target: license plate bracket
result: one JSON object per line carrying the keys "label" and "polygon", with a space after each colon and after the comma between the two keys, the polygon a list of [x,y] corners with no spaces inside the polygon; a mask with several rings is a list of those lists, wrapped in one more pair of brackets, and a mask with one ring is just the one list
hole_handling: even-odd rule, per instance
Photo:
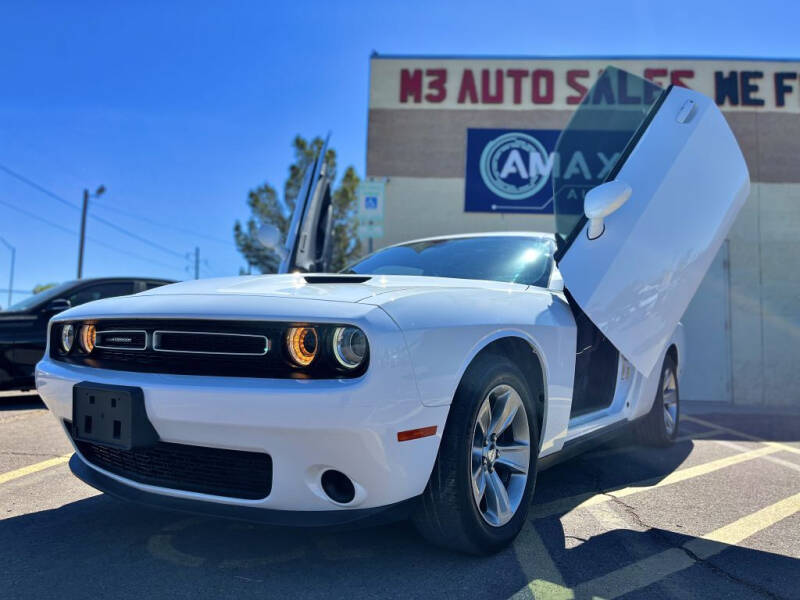
{"label": "license plate bracket", "polygon": [[146,413],[142,388],[86,382],[81,382],[73,386],[73,408],[72,431],[74,439],[126,450],[150,447],[158,441],[159,437]]}

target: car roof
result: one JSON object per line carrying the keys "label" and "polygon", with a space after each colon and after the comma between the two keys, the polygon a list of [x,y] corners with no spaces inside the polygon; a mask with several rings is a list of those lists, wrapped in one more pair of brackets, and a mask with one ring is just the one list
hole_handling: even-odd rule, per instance
{"label": "car roof", "polygon": [[83,278],[79,280],[73,280],[69,283],[75,284],[73,285],[88,283],[108,282],[125,281],[143,281],[164,282],[165,284],[174,283],[177,281],[154,277],[117,277],[107,277],[87,278]]}
{"label": "car roof", "polygon": [[486,232],[466,233],[435,236],[410,240],[391,245],[386,247],[391,247],[423,242],[435,241],[453,239],[461,239],[487,237],[537,237],[552,240],[556,240],[553,233],[533,231],[492,231]]}

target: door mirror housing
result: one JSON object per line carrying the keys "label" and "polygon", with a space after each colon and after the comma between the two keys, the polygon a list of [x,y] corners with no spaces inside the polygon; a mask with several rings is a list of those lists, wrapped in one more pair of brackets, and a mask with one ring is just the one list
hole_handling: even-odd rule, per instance
{"label": "door mirror housing", "polygon": [[602,235],[605,229],[604,219],[622,206],[630,197],[632,193],[631,185],[618,180],[604,183],[588,191],[585,196],[584,203],[584,212],[589,222],[588,239],[596,239]]}
{"label": "door mirror housing", "polygon": [[51,300],[46,306],[45,309],[46,312],[56,314],[54,313],[59,313],[71,308],[71,303],[68,299],[60,298]]}
{"label": "door mirror housing", "polygon": [[274,224],[264,224],[259,228],[257,236],[259,241],[264,247],[269,249],[276,253],[282,261],[287,256],[287,252],[282,242],[282,235],[279,229]]}

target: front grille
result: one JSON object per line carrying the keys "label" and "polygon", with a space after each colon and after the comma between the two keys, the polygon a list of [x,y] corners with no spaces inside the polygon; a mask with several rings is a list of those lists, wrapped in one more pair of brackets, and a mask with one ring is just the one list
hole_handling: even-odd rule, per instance
{"label": "front grille", "polygon": [[256,500],[264,498],[270,494],[272,482],[272,460],[268,454],[159,442],[148,449],[122,450],[84,441],[75,440],[76,446],[85,459],[94,465],[122,477],[147,485],[233,498]]}
{"label": "front grille", "polygon": [[310,367],[300,368],[289,359],[285,345],[286,331],[293,324],[259,321],[237,321],[194,319],[101,319],[72,322],[79,329],[84,323],[96,326],[98,343],[90,354],[85,353],[77,343],[70,353],[62,352],[60,339],[61,323],[50,328],[50,357],[58,361],[95,368],[119,371],[184,375],[261,378],[335,378],[339,379],[360,377],[366,371],[368,360],[359,369],[343,370],[332,356],[332,331],[336,324],[329,324],[319,329],[322,352]]}
{"label": "front grille", "polygon": [[267,353],[270,345],[267,337],[262,335],[200,332],[165,331],[155,331],[153,337],[153,349],[157,351],[225,355],[244,355],[261,356]]}

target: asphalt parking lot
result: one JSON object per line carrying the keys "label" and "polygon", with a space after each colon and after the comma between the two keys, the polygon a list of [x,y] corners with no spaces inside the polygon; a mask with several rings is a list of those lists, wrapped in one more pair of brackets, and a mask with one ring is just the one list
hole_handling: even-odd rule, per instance
{"label": "asphalt parking lot", "polygon": [[0,598],[242,598],[253,597],[356,598],[427,597],[470,598],[800,598],[800,413],[735,412],[714,406],[685,409],[680,442],[668,450],[640,448],[624,440],[541,473],[530,521],[513,547],[493,557],[477,558],[445,552],[425,544],[406,523],[347,532],[275,528],[152,510],[103,496],[71,476],[66,462],[71,449],[61,431],[35,395],[1,394],[0,402]]}

